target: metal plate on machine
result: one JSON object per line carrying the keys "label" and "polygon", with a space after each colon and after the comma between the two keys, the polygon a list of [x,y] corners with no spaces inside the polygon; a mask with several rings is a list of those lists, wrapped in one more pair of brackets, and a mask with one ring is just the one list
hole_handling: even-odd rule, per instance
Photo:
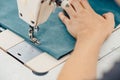
{"label": "metal plate on machine", "polygon": [[16,58],[23,63],[25,63],[31,60],[39,55],[43,53],[42,51],[37,49],[31,45],[29,44],[25,41],[21,43],[20,43],[17,45],[13,47],[6,51],[10,52],[8,53],[11,55]]}

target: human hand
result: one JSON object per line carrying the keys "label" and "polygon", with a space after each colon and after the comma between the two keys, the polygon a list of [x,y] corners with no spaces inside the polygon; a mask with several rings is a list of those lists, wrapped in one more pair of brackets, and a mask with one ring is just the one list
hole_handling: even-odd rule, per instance
{"label": "human hand", "polygon": [[118,5],[120,6],[120,0],[115,0]]}
{"label": "human hand", "polygon": [[60,18],[64,24],[65,24],[68,31],[71,35],[77,39],[83,40],[83,41],[87,39],[87,40],[92,39],[96,39],[96,40],[100,39],[99,40],[102,44],[106,38],[110,35],[114,28],[114,15],[111,13],[107,13],[102,15],[102,16],[96,13],[95,12],[91,7],[88,2],[87,0],[73,0],[69,2],[71,3],[70,4],[69,7],[66,7],[64,8],[66,12],[67,12],[70,17],[70,19],[69,19],[61,12],[59,15]]}

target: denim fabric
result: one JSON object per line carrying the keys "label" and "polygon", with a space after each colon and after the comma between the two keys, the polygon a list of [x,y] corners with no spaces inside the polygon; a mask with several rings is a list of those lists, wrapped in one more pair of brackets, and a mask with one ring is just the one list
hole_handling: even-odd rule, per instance
{"label": "denim fabric", "polygon": [[[73,50],[75,44],[75,40],[67,31],[65,26],[60,20],[58,17],[58,13],[63,10],[59,8],[56,9],[56,10],[50,17],[47,22],[41,25],[40,27],[40,31],[36,35],[38,39],[39,39],[41,43],[40,45],[36,45],[32,43],[29,39],[28,34],[28,28],[29,30],[28,24],[23,21],[18,17],[18,13],[16,0],[0,0],[0,25],[7,28],[11,30],[17,34],[22,37],[28,42],[37,48],[46,52],[52,56],[57,59],[59,59],[65,55],[69,53]],[[102,14],[109,11],[114,13],[115,14],[115,18],[116,24],[117,26],[120,22],[120,11],[119,7],[115,4],[113,0],[89,0],[90,3],[97,13]]]}

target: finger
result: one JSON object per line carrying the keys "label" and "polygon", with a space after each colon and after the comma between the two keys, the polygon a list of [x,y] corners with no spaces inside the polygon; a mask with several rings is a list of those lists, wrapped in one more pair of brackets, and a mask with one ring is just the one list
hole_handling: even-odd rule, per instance
{"label": "finger", "polygon": [[70,18],[72,18],[76,13],[74,9],[71,5],[72,4],[67,4],[64,6],[61,7],[66,11]]}
{"label": "finger", "polygon": [[109,13],[103,14],[103,17],[109,22],[107,23],[112,23],[114,28],[115,25],[114,14],[110,12]]}
{"label": "finger", "polygon": [[68,25],[70,20],[62,13],[64,12],[60,12],[59,15],[60,18],[62,22],[66,25]]}
{"label": "finger", "polygon": [[103,16],[106,20],[113,21],[114,21],[114,14],[110,12],[103,14]]}
{"label": "finger", "polygon": [[76,12],[80,12],[83,8],[84,9],[79,0],[71,0],[70,2],[73,7],[74,7]]}
{"label": "finger", "polygon": [[80,0],[80,1],[84,8],[88,10],[93,11],[93,10],[88,1],[89,0]]}

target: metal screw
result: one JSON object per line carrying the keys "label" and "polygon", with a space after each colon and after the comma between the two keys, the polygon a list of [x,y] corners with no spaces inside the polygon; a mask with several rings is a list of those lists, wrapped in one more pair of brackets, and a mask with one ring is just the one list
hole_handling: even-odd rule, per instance
{"label": "metal screw", "polygon": [[33,21],[30,22],[33,24],[35,24],[35,22]]}
{"label": "metal screw", "polygon": [[24,14],[20,13],[20,16],[23,17],[23,15]]}
{"label": "metal screw", "polygon": [[16,53],[20,56],[22,55],[20,53]]}

